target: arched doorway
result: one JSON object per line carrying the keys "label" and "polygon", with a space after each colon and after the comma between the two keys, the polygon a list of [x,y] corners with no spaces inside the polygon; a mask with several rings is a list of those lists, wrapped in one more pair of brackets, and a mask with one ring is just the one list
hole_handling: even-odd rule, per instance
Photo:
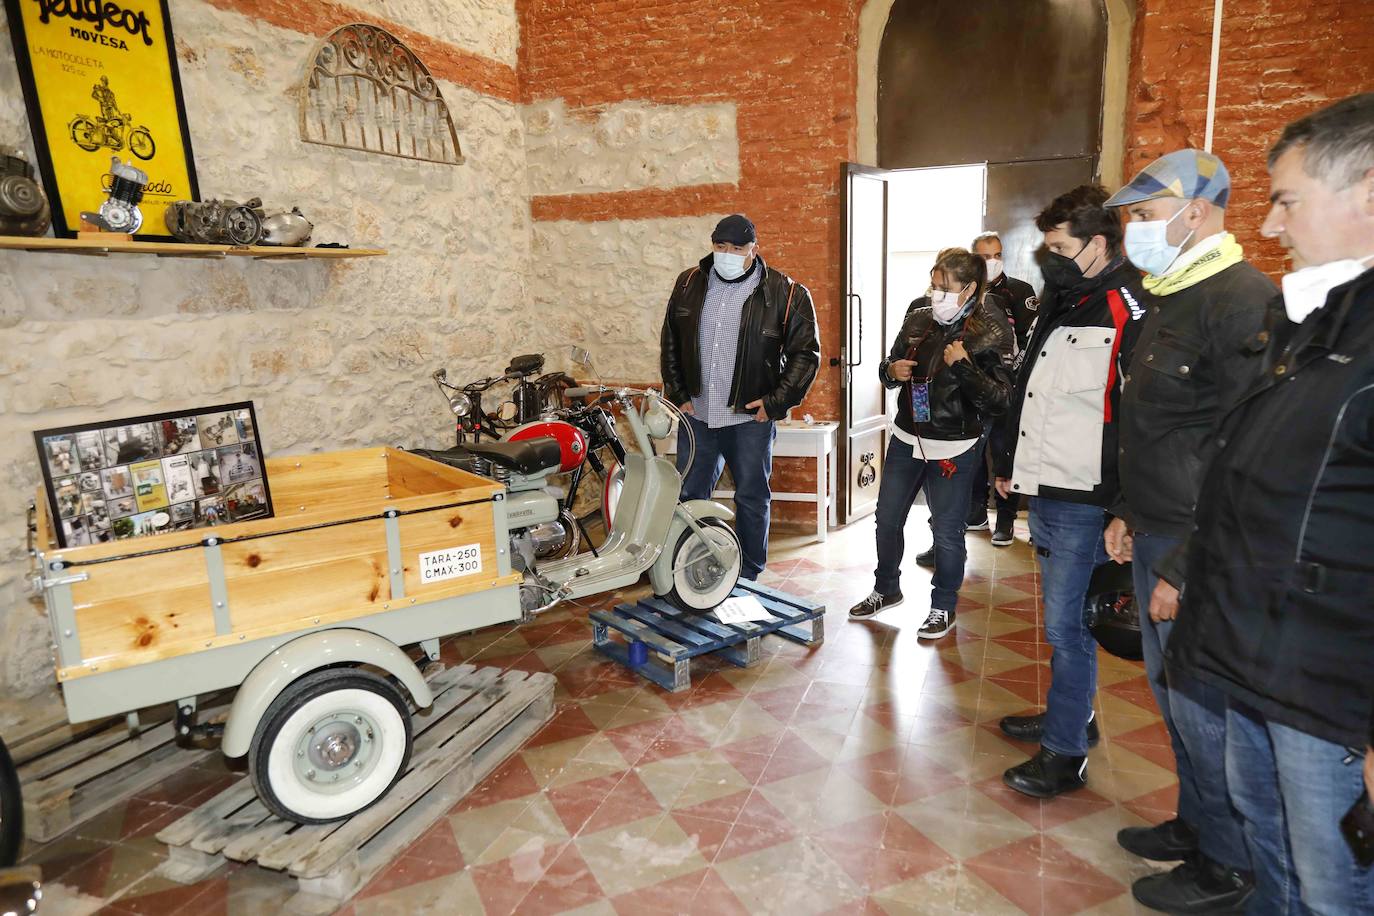
{"label": "arched doorway", "polygon": [[[883,454],[891,400],[871,391],[864,369],[878,359],[907,291],[889,291],[889,279],[898,273],[889,263],[892,213],[912,212],[893,191],[898,175],[890,170],[986,163],[983,227],[1002,232],[1008,272],[1040,286],[1033,253],[1040,240],[1032,218],[1054,195],[1095,177],[1112,187],[1121,181],[1130,38],[1135,0],[867,0],[861,9],[859,27],[857,123],[858,164],[847,165],[841,193],[843,259],[842,342],[838,359],[843,393],[840,466],[846,479],[839,496],[842,522],[872,512],[876,494],[873,471]],[[955,232],[943,244],[968,244],[967,233]],[[919,211],[941,207],[926,199]]]}

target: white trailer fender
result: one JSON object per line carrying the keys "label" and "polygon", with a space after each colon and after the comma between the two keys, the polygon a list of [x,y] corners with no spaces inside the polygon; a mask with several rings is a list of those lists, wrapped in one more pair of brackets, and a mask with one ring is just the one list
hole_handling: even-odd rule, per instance
{"label": "white trailer fender", "polygon": [[[673,553],[678,540],[687,528],[686,523],[675,514],[661,553],[650,570],[650,580],[655,595],[665,595],[673,589]],[[711,518],[732,521],[735,515],[732,510],[719,502],[707,499],[685,501],[681,506],[698,521]]]}
{"label": "white trailer fender", "polygon": [[221,743],[222,753],[228,757],[238,757],[247,753],[259,722],[271,704],[288,685],[309,672],[332,666],[351,664],[370,664],[396,677],[407,688],[417,708],[425,708],[433,703],[433,695],[418,668],[398,646],[383,637],[359,629],[340,628],[318,631],[299,637],[279,647],[255,666],[241,684],[231,706]]}

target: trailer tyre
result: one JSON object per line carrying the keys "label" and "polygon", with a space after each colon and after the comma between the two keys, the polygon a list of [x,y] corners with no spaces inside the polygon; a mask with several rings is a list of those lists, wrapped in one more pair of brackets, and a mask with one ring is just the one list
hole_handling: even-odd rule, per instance
{"label": "trailer tyre", "polygon": [[359,669],[344,668],[316,671],[292,683],[270,705],[257,727],[249,750],[250,774],[261,802],[278,817],[301,823],[325,823],[349,817],[383,798],[405,770],[412,748],[411,718],[404,696],[387,679]]}

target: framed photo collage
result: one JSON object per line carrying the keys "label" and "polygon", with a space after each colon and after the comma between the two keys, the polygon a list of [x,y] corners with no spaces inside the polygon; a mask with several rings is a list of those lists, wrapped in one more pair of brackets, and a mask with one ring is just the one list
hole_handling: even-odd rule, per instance
{"label": "framed photo collage", "polygon": [[252,402],[243,402],[189,411],[152,415],[113,422],[38,431],[34,434],[44,475],[51,516],[60,547],[74,547],[272,516],[273,512]]}

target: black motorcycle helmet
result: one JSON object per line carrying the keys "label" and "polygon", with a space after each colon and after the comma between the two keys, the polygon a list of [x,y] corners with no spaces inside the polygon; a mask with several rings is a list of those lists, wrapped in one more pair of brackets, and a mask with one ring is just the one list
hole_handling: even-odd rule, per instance
{"label": "black motorcycle helmet", "polygon": [[1142,639],[1131,564],[1120,564],[1110,561],[1096,568],[1090,581],[1084,608],[1085,622],[1096,641],[1108,652],[1123,659],[1138,661],[1143,658]]}

